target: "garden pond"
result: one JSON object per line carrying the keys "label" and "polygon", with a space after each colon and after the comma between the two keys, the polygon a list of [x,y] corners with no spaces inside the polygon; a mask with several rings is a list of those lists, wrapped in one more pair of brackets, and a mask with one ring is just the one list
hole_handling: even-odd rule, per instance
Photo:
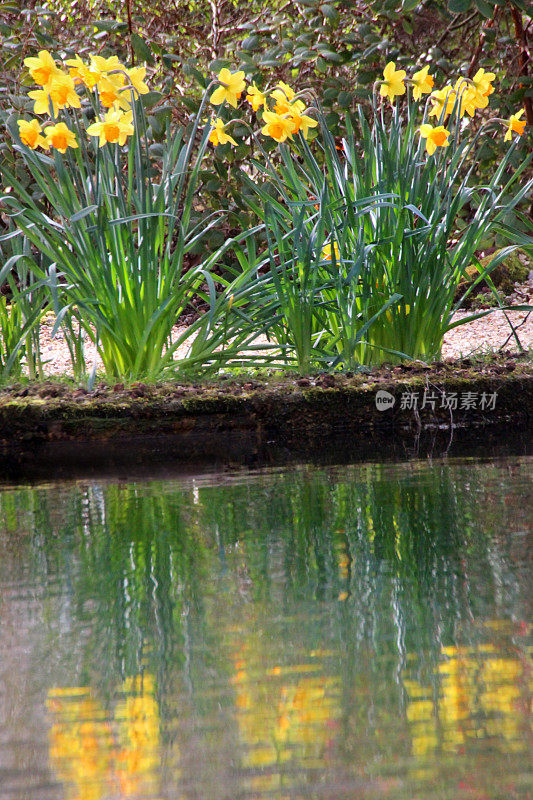
{"label": "garden pond", "polygon": [[5,487],[0,491],[0,800],[270,800],[376,800],[527,800],[532,794],[530,709],[532,692],[531,581],[532,577],[533,457],[521,455],[502,458],[450,459],[340,466],[301,465],[265,470],[235,470],[171,479],[122,481],[98,479]]}

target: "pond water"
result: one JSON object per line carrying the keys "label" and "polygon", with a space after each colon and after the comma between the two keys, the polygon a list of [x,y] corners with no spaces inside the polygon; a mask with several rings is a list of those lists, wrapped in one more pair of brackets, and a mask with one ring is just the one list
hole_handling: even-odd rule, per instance
{"label": "pond water", "polygon": [[532,797],[530,705],[532,694],[531,580],[532,576],[533,458],[509,457],[498,460],[458,460],[330,467],[303,466],[252,473],[242,471],[187,479],[125,483],[98,481],[5,488],[0,494],[0,800],[279,800],[404,798],[408,800],[525,800]]}

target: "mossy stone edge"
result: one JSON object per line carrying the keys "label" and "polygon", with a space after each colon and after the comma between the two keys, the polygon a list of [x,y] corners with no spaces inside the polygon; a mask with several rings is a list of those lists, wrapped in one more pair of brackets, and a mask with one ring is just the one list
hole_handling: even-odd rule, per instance
{"label": "mossy stone edge", "polygon": [[[384,368],[370,375],[360,374],[351,377],[324,375],[308,379],[291,377],[262,383],[235,381],[192,387],[169,384],[131,387],[123,392],[104,388],[80,396],[71,391],[60,397],[33,395],[22,396],[15,388],[0,394],[0,449],[5,460],[13,451],[49,458],[68,452],[73,460],[124,456],[170,458],[179,462],[268,460],[270,453],[277,449],[294,458],[312,457],[330,446],[349,444],[361,449],[368,447],[375,453],[426,431],[465,433],[472,438],[479,437],[479,431],[521,431],[526,440],[533,429],[533,375],[529,358],[493,360],[490,364],[474,365],[467,361],[449,365]],[[495,407],[448,410],[437,401],[434,408],[420,408],[425,390],[440,398],[443,392],[497,394]],[[376,409],[376,391],[384,390],[395,396],[395,406],[383,411]],[[401,396],[405,393],[417,393],[419,409],[401,409]]]}

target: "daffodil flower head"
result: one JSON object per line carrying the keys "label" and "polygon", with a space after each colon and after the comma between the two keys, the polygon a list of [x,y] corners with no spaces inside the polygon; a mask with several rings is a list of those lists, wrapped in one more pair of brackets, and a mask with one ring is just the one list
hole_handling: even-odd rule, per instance
{"label": "daffodil flower head", "polygon": [[31,76],[36,83],[41,86],[47,86],[53,76],[63,74],[56,64],[49,52],[45,50],[40,50],[37,57],[29,57],[24,59],[24,65],[28,67]]}
{"label": "daffodil flower head", "polygon": [[119,103],[120,107],[126,110],[129,108],[130,92],[121,101],[119,97],[119,92],[124,89],[128,75],[128,71],[116,55],[109,58],[94,55],[90,57],[90,63],[91,73],[97,76],[96,87],[98,89],[100,101],[108,107],[112,107],[115,103]]}
{"label": "daffodil flower head", "polygon": [[295,100],[296,95],[293,89],[287,84],[283,82],[279,82],[276,88],[271,92],[271,96],[277,101],[274,107],[274,111],[279,115],[289,113],[291,103]]}
{"label": "daffodil flower head", "polygon": [[261,92],[255,84],[254,82],[247,90],[246,101],[251,105],[254,112],[257,112],[261,106],[265,105],[267,97],[265,93]]}
{"label": "daffodil flower head", "polygon": [[34,100],[34,113],[39,114],[49,114],[51,105],[53,110],[53,116],[57,115],[59,109],[67,107],[80,108],[81,104],[80,99],[76,92],[74,81],[70,76],[63,73],[54,75],[45,88],[28,92],[28,96]]}
{"label": "daffodil flower head", "polygon": [[448,147],[449,145],[448,138],[450,134],[443,125],[435,127],[429,124],[422,124],[419,130],[421,137],[426,139],[426,150],[429,155],[433,155],[437,147]]}
{"label": "daffodil flower head", "polygon": [[69,75],[61,75],[53,77],[49,85],[49,89],[50,97],[55,107],[62,108],[68,107],[77,108],[81,107],[80,99],[76,92],[74,81]]}
{"label": "daffodil flower head", "polygon": [[471,80],[473,84],[480,94],[485,95],[489,95],[493,93],[494,89],[491,84],[495,78],[495,74],[490,72],[485,72],[484,68],[480,68]]}
{"label": "daffodil flower head", "polygon": [[488,96],[480,93],[478,89],[469,82],[461,78],[456,83],[454,89],[455,93],[460,97],[461,103],[460,112],[461,116],[466,113],[473,117],[477,109],[483,109],[487,107],[489,102]]}
{"label": "daffodil flower head", "polygon": [[45,147],[45,140],[41,135],[41,128],[38,120],[34,119],[30,121],[24,120],[18,120],[17,122],[19,129],[19,135],[22,143],[35,150],[38,146]]}
{"label": "daffodil flower head", "polygon": [[263,121],[265,124],[261,130],[264,135],[269,136],[279,142],[283,142],[288,138],[292,138],[292,135],[295,131],[296,126],[293,120],[286,116],[269,111],[263,111]]}
{"label": "daffodil flower head", "polygon": [[142,95],[149,92],[149,88],[144,80],[146,75],[146,67],[134,67],[127,70],[127,74],[130,84],[138,95]]}
{"label": "daffodil flower head", "polygon": [[104,75],[113,72],[119,71],[124,73],[127,72],[126,68],[116,55],[108,58],[93,55],[90,57],[92,66],[100,75]]}
{"label": "daffodil flower head", "polygon": [[390,61],[386,66],[383,72],[384,80],[381,82],[380,91],[381,96],[389,98],[391,103],[393,103],[395,97],[405,94],[406,91],[404,81],[406,77],[406,72],[403,70],[395,70],[395,62]]}
{"label": "daffodil flower head", "polygon": [[35,114],[49,114],[52,106],[53,109],[53,114],[56,115],[58,111],[58,107],[51,102],[49,91],[45,88],[28,92],[28,97],[35,101],[33,110]]}
{"label": "daffodil flower head", "polygon": [[67,59],[65,63],[69,68],[70,77],[74,80],[75,83],[83,83],[87,88],[92,89],[97,83],[101,76],[101,74],[97,68],[91,62],[89,65],[85,64],[79,55],[77,55],[72,59]]}
{"label": "daffodil flower head", "polygon": [[443,112],[447,117],[452,111],[455,103],[456,93],[452,86],[448,85],[443,88],[444,89],[434,91],[431,95],[430,99],[433,105],[431,110],[428,115],[429,117],[433,116],[440,117]]}
{"label": "daffodil flower head", "polygon": [[520,118],[524,112],[524,109],[520,109],[517,113],[512,115],[506,123],[508,127],[503,141],[510,141],[512,137],[512,132],[516,132],[520,137],[523,133],[526,125],[526,120],[520,120]]}
{"label": "daffodil flower head", "polygon": [[65,123],[60,122],[52,126],[48,126],[44,129],[45,137],[45,144],[47,148],[53,148],[64,154],[68,147],[77,148],[78,146],[74,132],[69,129]]}
{"label": "daffodil flower head", "polygon": [[288,106],[288,118],[291,119],[295,126],[293,133],[301,132],[304,138],[307,139],[309,129],[314,128],[318,126],[318,122],[308,115],[304,114],[305,108],[305,104],[301,101],[297,100]]}
{"label": "daffodil flower head", "polygon": [[209,140],[214,146],[223,145],[229,142],[237,147],[237,142],[226,132],[223,120],[217,117],[213,123],[213,127],[209,136]]}
{"label": "daffodil flower head", "polygon": [[428,74],[429,72],[429,65],[426,65],[424,68],[414,73],[412,78],[412,82],[414,86],[413,91],[413,96],[415,100],[419,101],[423,94],[427,94],[432,91],[434,84],[434,80],[432,76]]}
{"label": "daffodil flower head", "polygon": [[333,257],[337,262],[340,257],[340,253],[338,243],[334,240],[333,244],[330,242],[325,245],[322,250],[321,255],[321,259],[331,261]]}
{"label": "daffodil flower head", "polygon": [[133,135],[134,131],[133,120],[133,111],[122,112],[118,107],[114,107],[107,112],[102,120],[93,124],[86,129],[89,136],[99,136],[99,147],[103,146],[107,143],[118,143],[121,147],[126,143],[127,137]]}
{"label": "daffodil flower head", "polygon": [[214,105],[221,105],[225,100],[236,109],[240,97],[245,88],[246,84],[244,78],[246,74],[242,71],[238,71],[232,74],[228,68],[223,68],[217,77],[220,84],[211,95],[210,102]]}
{"label": "daffodil flower head", "polygon": [[97,85],[100,102],[107,108],[111,108],[116,104],[125,111],[129,110],[131,93],[123,88],[125,81],[124,76],[120,74],[101,76]]}

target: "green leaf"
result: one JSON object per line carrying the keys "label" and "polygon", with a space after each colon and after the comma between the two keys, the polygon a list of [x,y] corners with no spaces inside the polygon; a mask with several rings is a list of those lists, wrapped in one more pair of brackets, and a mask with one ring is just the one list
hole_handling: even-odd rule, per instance
{"label": "green leaf", "polygon": [[339,18],[339,14],[335,7],[325,4],[320,7],[320,10],[327,19],[332,22],[337,22]]}
{"label": "green leaf", "polygon": [[358,82],[365,84],[371,84],[379,77],[378,73],[374,70],[370,71],[371,70],[362,70],[358,72]]}
{"label": "green leaf", "polygon": [[342,108],[347,108],[351,105],[353,98],[352,93],[344,91],[340,91],[337,98],[338,105]]}
{"label": "green leaf", "polygon": [[191,97],[183,96],[180,101],[186,106],[186,108],[190,111],[194,113],[198,111],[200,105],[199,101]]}
{"label": "green leaf", "polygon": [[173,63],[178,63],[182,60],[176,55],[171,53],[164,53],[161,58],[165,67],[170,68]]}
{"label": "green leaf", "polygon": [[153,134],[156,138],[162,135],[163,131],[163,123],[159,118],[154,115],[148,115],[148,122],[152,129]]}
{"label": "green leaf", "polygon": [[471,5],[471,0],[448,0],[448,7],[451,12],[456,13],[464,13],[468,11]]}
{"label": "green leaf", "polygon": [[208,68],[210,72],[219,73],[221,69],[226,68],[231,68],[231,61],[227,59],[219,58],[214,60],[209,64]]}
{"label": "green leaf", "polygon": [[162,144],[158,143],[150,145],[149,149],[149,153],[151,157],[157,158],[161,158],[165,155],[165,150]]}
{"label": "green leaf", "polygon": [[475,4],[479,11],[484,17],[488,19],[492,18],[494,11],[494,6],[485,0],[474,0]]}
{"label": "green leaf", "polygon": [[151,91],[141,96],[141,98],[144,108],[148,109],[157,104],[161,99],[163,95],[157,91]]}
{"label": "green leaf", "polygon": [[261,40],[259,36],[255,34],[247,37],[243,40],[241,45],[242,49],[246,51],[255,51],[259,50]]}
{"label": "green leaf", "polygon": [[93,205],[88,206],[73,214],[70,218],[71,223],[77,222],[82,219],[91,214],[98,209],[98,206],[93,204]]}
{"label": "green leaf", "polygon": [[97,20],[93,22],[94,28],[99,31],[109,32],[114,31],[127,29],[127,25],[124,23],[120,23],[114,20]]}
{"label": "green leaf", "polygon": [[322,57],[328,61],[331,61],[335,63],[340,63],[344,60],[343,59],[339,54],[332,51],[323,51],[321,54]]}
{"label": "green leaf", "polygon": [[208,84],[206,78],[203,73],[198,70],[194,65],[189,62],[183,65],[184,74],[194,77],[197,82],[201,87],[205,89]]}
{"label": "green leaf", "polygon": [[135,31],[131,36],[131,45],[138,59],[149,64],[153,64],[154,60],[152,52],[148,45]]}

